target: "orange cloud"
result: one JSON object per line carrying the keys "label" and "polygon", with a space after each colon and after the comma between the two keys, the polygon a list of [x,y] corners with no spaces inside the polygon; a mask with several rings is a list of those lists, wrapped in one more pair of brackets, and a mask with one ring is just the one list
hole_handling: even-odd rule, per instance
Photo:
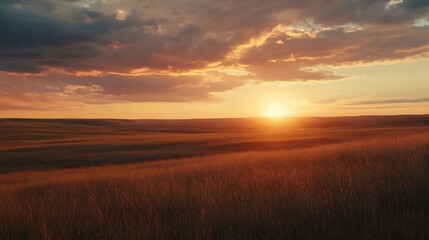
{"label": "orange cloud", "polygon": [[429,25],[415,26],[415,20],[425,18],[429,12],[429,4],[422,0],[406,0],[389,4],[385,1],[351,1],[333,0],[297,1],[253,0],[245,1],[231,0],[208,1],[190,0],[188,5],[173,0],[149,2],[129,0],[107,2],[101,1],[75,1],[73,5],[65,1],[43,0],[24,1],[12,0],[0,3],[0,71],[4,72],[0,79],[4,107],[31,106],[33,98],[37,101],[94,104],[133,101],[195,101],[212,99],[215,93],[229,90],[253,81],[291,81],[330,80],[344,77],[328,71],[324,67],[395,61],[425,56],[429,53]]}

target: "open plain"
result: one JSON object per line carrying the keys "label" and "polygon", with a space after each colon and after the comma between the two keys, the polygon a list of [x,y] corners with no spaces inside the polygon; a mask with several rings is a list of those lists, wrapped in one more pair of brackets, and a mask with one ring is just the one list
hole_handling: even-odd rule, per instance
{"label": "open plain", "polygon": [[0,182],[0,239],[321,239],[426,239],[429,235],[429,122],[429,115],[415,116],[266,119],[149,120],[83,120],[69,119],[53,120],[1,119]]}

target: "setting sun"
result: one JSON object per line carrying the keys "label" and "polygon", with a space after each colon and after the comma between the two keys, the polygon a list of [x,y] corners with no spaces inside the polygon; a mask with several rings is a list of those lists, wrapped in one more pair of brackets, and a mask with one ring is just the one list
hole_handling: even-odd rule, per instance
{"label": "setting sun", "polygon": [[267,107],[265,111],[265,116],[272,118],[281,118],[286,116],[288,112],[286,110],[284,106],[280,104],[272,104],[268,106]]}

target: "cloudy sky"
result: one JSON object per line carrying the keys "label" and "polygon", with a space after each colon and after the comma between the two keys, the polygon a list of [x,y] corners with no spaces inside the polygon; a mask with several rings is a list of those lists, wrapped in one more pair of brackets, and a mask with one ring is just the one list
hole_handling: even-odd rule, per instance
{"label": "cloudy sky", "polygon": [[0,117],[153,118],[245,117],[262,116],[267,106],[274,104],[283,106],[291,116],[316,116],[379,114],[410,114],[429,113],[429,0],[206,0],[0,0]]}

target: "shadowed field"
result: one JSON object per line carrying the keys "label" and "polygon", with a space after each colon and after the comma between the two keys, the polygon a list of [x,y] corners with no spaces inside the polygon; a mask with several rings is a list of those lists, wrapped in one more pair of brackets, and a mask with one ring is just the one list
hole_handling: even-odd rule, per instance
{"label": "shadowed field", "polygon": [[61,119],[56,120],[40,119],[0,119],[0,173],[28,170],[78,167],[166,159],[232,152],[255,151],[263,151],[298,148],[337,143],[383,136],[396,136],[408,133],[417,133],[429,128],[429,115],[415,116],[344,117],[328,118],[291,118],[282,120],[249,118],[250,119],[213,119],[191,120],[101,120]]}
{"label": "shadowed field", "polygon": [[50,120],[8,119],[0,120],[0,239],[429,239],[429,115],[416,116],[321,118],[295,118],[282,121],[261,119],[161,120]]}
{"label": "shadowed field", "polygon": [[15,173],[0,175],[0,235],[4,239],[428,239],[429,232],[429,132],[417,134],[372,139],[298,149],[262,152],[234,153],[184,159],[67,170]]}

